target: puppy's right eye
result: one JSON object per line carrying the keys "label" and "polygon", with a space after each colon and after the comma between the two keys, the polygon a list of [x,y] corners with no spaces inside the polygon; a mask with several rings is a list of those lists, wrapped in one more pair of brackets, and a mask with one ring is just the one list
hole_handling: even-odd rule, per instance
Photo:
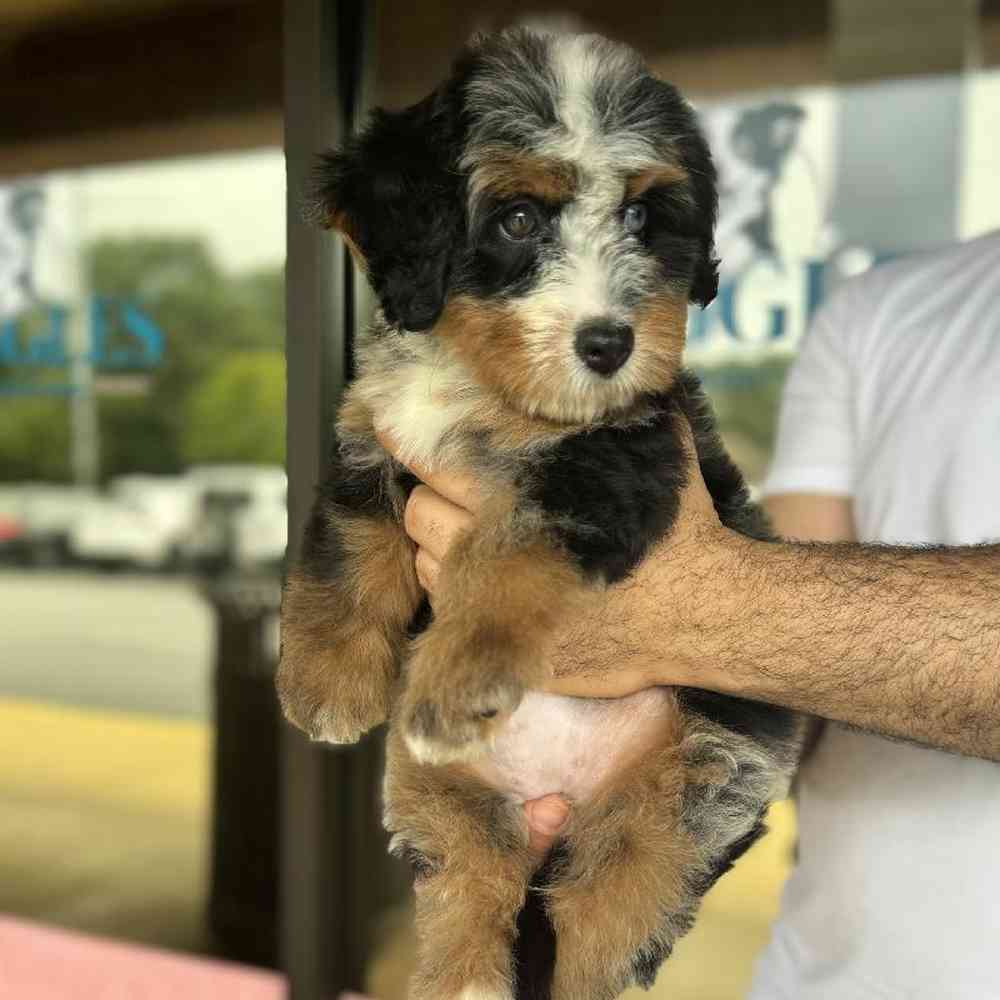
{"label": "puppy's right eye", "polygon": [[538,212],[530,203],[523,203],[515,206],[504,215],[500,222],[501,229],[506,237],[515,241],[521,241],[527,239],[537,231],[539,224]]}

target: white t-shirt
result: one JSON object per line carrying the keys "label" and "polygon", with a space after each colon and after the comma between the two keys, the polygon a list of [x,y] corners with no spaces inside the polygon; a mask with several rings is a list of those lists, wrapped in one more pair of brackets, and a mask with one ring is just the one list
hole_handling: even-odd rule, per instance
{"label": "white t-shirt", "polygon": [[[1000,232],[951,249],[887,264],[845,286],[819,311],[786,387],[775,458],[764,493],[809,492],[852,496],[858,537],[866,542],[967,544],[1000,539]],[[772,940],[758,964],[751,998],[764,1000],[1000,1000],[1000,765],[928,750],[828,725],[823,739],[802,770],[799,789],[800,859],[787,885]]]}

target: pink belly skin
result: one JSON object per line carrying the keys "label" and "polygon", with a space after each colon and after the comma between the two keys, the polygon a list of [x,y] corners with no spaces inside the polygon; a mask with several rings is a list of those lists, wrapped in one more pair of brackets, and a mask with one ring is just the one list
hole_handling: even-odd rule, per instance
{"label": "pink belly skin", "polygon": [[670,688],[653,688],[619,699],[581,699],[528,691],[487,754],[465,765],[487,783],[510,796],[517,804],[550,793],[558,793],[575,802],[585,801],[614,773],[625,768],[641,751],[669,733],[677,706]]}

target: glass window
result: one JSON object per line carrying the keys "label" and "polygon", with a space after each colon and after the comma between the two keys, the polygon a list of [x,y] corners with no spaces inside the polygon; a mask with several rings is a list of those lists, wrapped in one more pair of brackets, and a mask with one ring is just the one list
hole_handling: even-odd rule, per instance
{"label": "glass window", "polygon": [[[274,661],[273,621],[286,539],[284,452],[284,159],[281,149],[249,151],[37,175],[0,185],[0,601],[3,622],[0,703],[0,912],[162,946],[274,962],[277,713],[266,665]],[[243,788],[231,768],[235,711],[247,726],[256,725],[260,760],[240,759],[254,776],[254,788]],[[248,844],[244,832],[260,822],[259,843]],[[225,853],[211,850],[221,834],[228,839]]]}

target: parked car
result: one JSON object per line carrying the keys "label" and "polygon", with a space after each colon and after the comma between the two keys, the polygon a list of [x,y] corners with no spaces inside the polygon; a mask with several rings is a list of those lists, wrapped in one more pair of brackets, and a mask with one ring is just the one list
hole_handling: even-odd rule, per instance
{"label": "parked car", "polygon": [[0,488],[0,562],[8,562],[19,561],[22,555],[26,529],[22,511],[23,501],[22,492],[17,486]]}
{"label": "parked car", "polygon": [[146,570],[166,570],[179,565],[182,541],[193,528],[197,507],[197,494],[190,482],[181,476],[126,475],[111,480],[106,496],[89,505],[73,526],[68,543],[70,554],[78,561],[101,566],[133,566]]}
{"label": "parked car", "polygon": [[232,561],[235,568],[243,572],[265,570],[280,573],[284,561],[288,538],[288,521],[286,500],[283,494],[280,498],[261,496],[235,513],[232,537]]}
{"label": "parked car", "polygon": [[282,560],[287,539],[286,517],[287,477],[280,466],[254,465],[205,465],[191,468],[187,474],[199,497],[199,511],[192,531],[181,544],[181,555],[185,564],[205,573],[216,573],[235,568],[244,571],[276,565]]}
{"label": "parked car", "polygon": [[20,489],[20,515],[23,532],[18,544],[22,561],[33,566],[58,566],[66,563],[69,558],[69,537],[77,522],[97,499],[99,495],[91,488],[45,483],[26,483]]}

